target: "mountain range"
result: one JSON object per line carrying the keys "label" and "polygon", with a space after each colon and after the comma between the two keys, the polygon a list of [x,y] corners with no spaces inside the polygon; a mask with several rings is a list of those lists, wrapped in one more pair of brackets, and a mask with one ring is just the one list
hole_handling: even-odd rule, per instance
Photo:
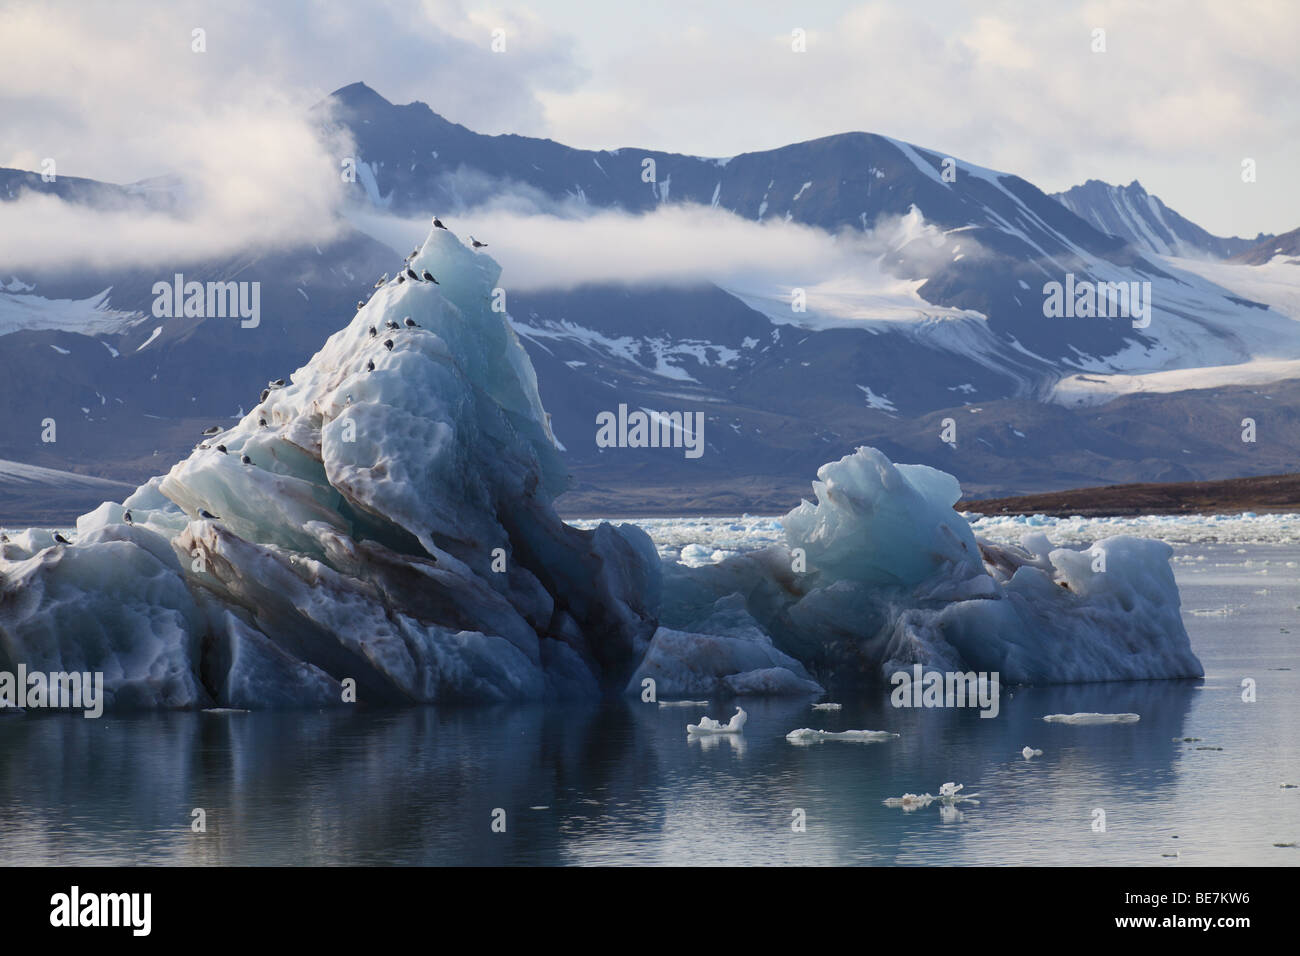
{"label": "mountain range", "polygon": [[[847,280],[810,285],[793,265],[789,273],[664,283],[603,281],[509,292],[509,315],[537,370],[541,394],[575,479],[560,505],[571,514],[729,513],[785,509],[804,493],[817,466],[870,443],[895,460],[933,464],[957,475],[969,495],[988,496],[1132,481],[1187,481],[1288,471],[1300,433],[1300,273],[1296,232],[1250,240],[1210,235],[1134,183],[1122,187],[1091,181],[1053,197],[1018,176],[879,135],[853,132],[734,157],[704,158],[645,149],[581,150],[536,137],[479,135],[420,104],[394,105],[360,82],[337,91],[313,113],[322,127],[343,126],[357,144],[357,177],[345,202],[345,224],[334,242],[127,269],[95,267],[0,268],[0,400],[10,412],[0,429],[0,458],[132,483],[165,469],[198,439],[201,429],[249,409],[266,383],[297,368],[349,317],[380,275],[398,269],[404,253],[366,230],[375,217],[457,217],[500,195],[525,193],[575,216],[611,209],[637,216],[688,203],[757,223],[792,222],[836,236],[870,236],[873,244]],[[706,453],[693,460],[672,449],[603,448],[596,443],[596,415],[620,407],[704,412]],[[228,318],[153,318],[153,283],[179,272],[196,281],[260,281],[262,321],[254,330]],[[176,197],[169,179],[125,186],[0,169],[0,202],[47,190],[72,204],[166,210]],[[1045,290],[1055,282],[1074,290],[1104,282],[1147,291],[1148,321],[1126,314],[1102,318],[1048,316]],[[0,521],[16,523],[35,513],[37,492],[0,496]],[[58,441],[42,441],[45,419],[58,421]],[[797,289],[806,293],[806,311],[790,308]],[[1242,441],[1246,418],[1255,421],[1255,441]],[[510,247],[511,235],[496,235],[490,251]],[[92,506],[99,487],[81,489]]]}

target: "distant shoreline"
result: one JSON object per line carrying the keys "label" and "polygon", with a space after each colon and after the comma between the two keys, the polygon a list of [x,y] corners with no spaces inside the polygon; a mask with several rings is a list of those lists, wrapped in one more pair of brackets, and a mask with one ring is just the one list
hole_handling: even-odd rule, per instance
{"label": "distant shoreline", "polygon": [[1017,496],[972,500],[964,499],[955,506],[956,510],[988,515],[1026,515],[1041,514],[1054,517],[1096,517],[1256,512],[1261,513],[1300,512],[1300,473],[1219,480],[1170,483],[1137,483],[1084,488]]}

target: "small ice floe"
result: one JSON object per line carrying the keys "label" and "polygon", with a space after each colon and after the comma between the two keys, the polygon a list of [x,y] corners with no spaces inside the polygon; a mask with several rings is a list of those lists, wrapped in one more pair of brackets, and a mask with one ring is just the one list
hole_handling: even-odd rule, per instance
{"label": "small ice floe", "polygon": [[709,701],[679,700],[658,700],[659,707],[708,707]]}
{"label": "small ice floe", "polygon": [[832,740],[872,743],[880,742],[899,737],[896,733],[882,731],[862,730],[850,730],[835,732],[806,728],[793,730],[785,736],[787,740],[795,744],[804,745]]}
{"label": "small ice floe", "polygon": [[919,794],[906,793],[900,797],[883,800],[885,806],[902,808],[906,813],[928,806],[937,800],[944,806],[949,807],[959,803],[979,803],[975,794],[966,795],[959,792],[964,789],[964,785],[951,782],[947,782],[941,786],[937,797],[929,793]]}
{"label": "small ice floe", "polygon": [[842,704],[836,703],[818,703],[812,705],[812,709],[816,711],[838,711],[842,709]]}
{"label": "small ice floe", "polygon": [[687,728],[688,736],[695,735],[701,735],[741,734],[747,719],[747,714],[742,708],[737,707],[736,712],[727,724],[723,724],[719,721],[706,716],[701,718],[699,724],[690,724]]}
{"label": "small ice floe", "polygon": [[1107,714],[1103,713],[1075,713],[1073,714],[1058,714],[1046,715],[1042,719],[1047,722],[1063,723],[1074,725],[1104,724],[1113,723],[1132,723],[1140,720],[1140,715],[1132,713]]}
{"label": "small ice floe", "polygon": [[900,807],[906,812],[911,812],[930,805],[936,799],[930,794],[919,794],[905,793],[900,797],[883,800],[884,805],[891,807]]}
{"label": "small ice floe", "polygon": [[246,714],[252,712],[246,709],[216,707],[202,709],[202,713],[209,714],[220,715]]}
{"label": "small ice floe", "polygon": [[1037,756],[1041,756],[1044,752],[1040,749],[1035,749],[1027,746],[1020,752],[1025,760],[1030,760]]}

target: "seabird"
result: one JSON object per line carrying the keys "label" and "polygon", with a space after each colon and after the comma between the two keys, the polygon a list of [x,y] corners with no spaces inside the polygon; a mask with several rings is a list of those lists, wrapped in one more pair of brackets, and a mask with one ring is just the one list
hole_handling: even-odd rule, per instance
{"label": "seabird", "polygon": [[477,240],[471,235],[469,237],[471,241],[473,249],[477,249],[482,248],[487,246],[489,244],[481,242]]}
{"label": "seabird", "polygon": [[419,328],[419,326],[410,316],[404,317],[404,325],[408,328]]}
{"label": "seabird", "polygon": [[221,430],[220,426],[213,425],[207,428],[201,433],[206,436],[214,435],[220,432]]}
{"label": "seabird", "polygon": [[123,521],[127,524],[133,524],[133,517],[130,511],[126,510],[123,516]]}
{"label": "seabird", "polygon": [[59,543],[66,545],[71,543],[58,532],[55,532],[53,535],[54,540]]}
{"label": "seabird", "polygon": [[211,445],[205,442],[201,442],[196,446],[198,449],[205,450],[210,449]]}
{"label": "seabird", "polygon": [[241,458],[242,464],[247,465],[251,465],[252,461],[250,457],[245,453]]}
{"label": "seabird", "polygon": [[394,321],[390,319],[385,322],[386,329],[393,330],[397,330],[401,327]]}
{"label": "seabird", "polygon": [[435,284],[440,284],[438,281],[428,270],[424,270],[423,274],[423,278],[427,281],[431,281]]}
{"label": "seabird", "polygon": [[373,360],[368,360],[367,367],[367,372],[372,371],[376,368]]}
{"label": "seabird", "polygon": [[393,343],[391,339],[387,339],[389,340],[385,340],[384,345],[387,350],[391,351],[393,347]]}
{"label": "seabird", "polygon": [[270,389],[264,389],[260,396],[259,402],[264,402],[270,394]]}
{"label": "seabird", "polygon": [[385,273],[379,280],[377,280],[373,287],[375,289],[382,287],[387,281],[389,276]]}
{"label": "seabird", "polygon": [[197,510],[200,517],[206,520],[221,520],[219,516],[214,515],[205,509],[201,508]]}
{"label": "seabird", "polygon": [[419,281],[419,276],[413,269],[408,266],[406,270],[406,275],[411,279],[415,281]]}
{"label": "seabird", "polygon": [[219,444],[215,447],[217,451],[223,454],[227,454],[227,447],[223,444]]}
{"label": "seabird", "polygon": [[358,300],[357,305],[357,310],[360,311],[365,307],[366,303],[364,300]]}
{"label": "seabird", "polygon": [[437,217],[434,217],[432,221],[435,228],[442,229],[446,230],[446,228]]}
{"label": "seabird", "polygon": [[276,388],[285,386],[285,379],[281,378],[275,380],[268,383],[268,386]]}
{"label": "seabird", "polygon": [[369,337],[377,337],[377,330],[375,326],[371,325],[368,330]]}
{"label": "seabird", "polygon": [[10,539],[7,534],[0,534],[0,543],[8,543]]}
{"label": "seabird", "polygon": [[259,427],[266,427],[267,425],[266,418],[262,417],[258,420]]}
{"label": "seabird", "polygon": [[397,275],[396,282],[399,284],[404,282],[406,278],[405,274],[403,273]]}

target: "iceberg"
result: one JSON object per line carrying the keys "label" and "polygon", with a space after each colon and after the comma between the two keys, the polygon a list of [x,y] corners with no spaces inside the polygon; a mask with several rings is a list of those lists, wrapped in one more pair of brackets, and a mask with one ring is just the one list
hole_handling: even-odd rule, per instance
{"label": "iceberg", "polygon": [[792,731],[785,738],[792,743],[799,744],[809,744],[835,740],[867,743],[882,742],[899,737],[899,734],[883,731],[859,730],[849,730],[837,732],[833,732],[808,728],[803,728]]}
{"label": "iceberg", "polygon": [[747,719],[747,713],[738,706],[736,712],[726,724],[707,716],[701,717],[699,724],[688,724],[687,729],[688,736],[703,735],[741,734]]}
{"label": "iceberg", "polygon": [[1140,721],[1140,715],[1132,713],[1105,714],[1101,713],[1075,713],[1073,714],[1058,714],[1046,715],[1042,719],[1047,722],[1060,723],[1072,725],[1085,725],[1127,723],[1132,723]]}
{"label": "iceberg", "polygon": [[1086,550],[1057,548],[1035,527],[1015,546],[982,540],[953,508],[961,493],[956,478],[930,467],[895,463],[867,446],[818,469],[812,497],[778,521],[761,521],[762,547],[662,557],[646,531],[627,523],[575,527],[560,520],[553,503],[569,482],[529,359],[499,303],[500,266],[446,230],[434,228],[410,261],[439,281],[386,281],[304,366],[267,387],[249,413],[119,503],[107,502],[79,519],[72,544],[34,528],[0,543],[0,670],[103,672],[105,707],[238,710],[589,697],[611,690],[636,695],[649,679],[663,697],[718,700],[755,695],[824,696],[826,684],[875,685],[912,664],[952,671],[998,672],[1003,683],[1048,683],[1202,676],[1183,625],[1167,544],[1124,536],[1105,537]]}

